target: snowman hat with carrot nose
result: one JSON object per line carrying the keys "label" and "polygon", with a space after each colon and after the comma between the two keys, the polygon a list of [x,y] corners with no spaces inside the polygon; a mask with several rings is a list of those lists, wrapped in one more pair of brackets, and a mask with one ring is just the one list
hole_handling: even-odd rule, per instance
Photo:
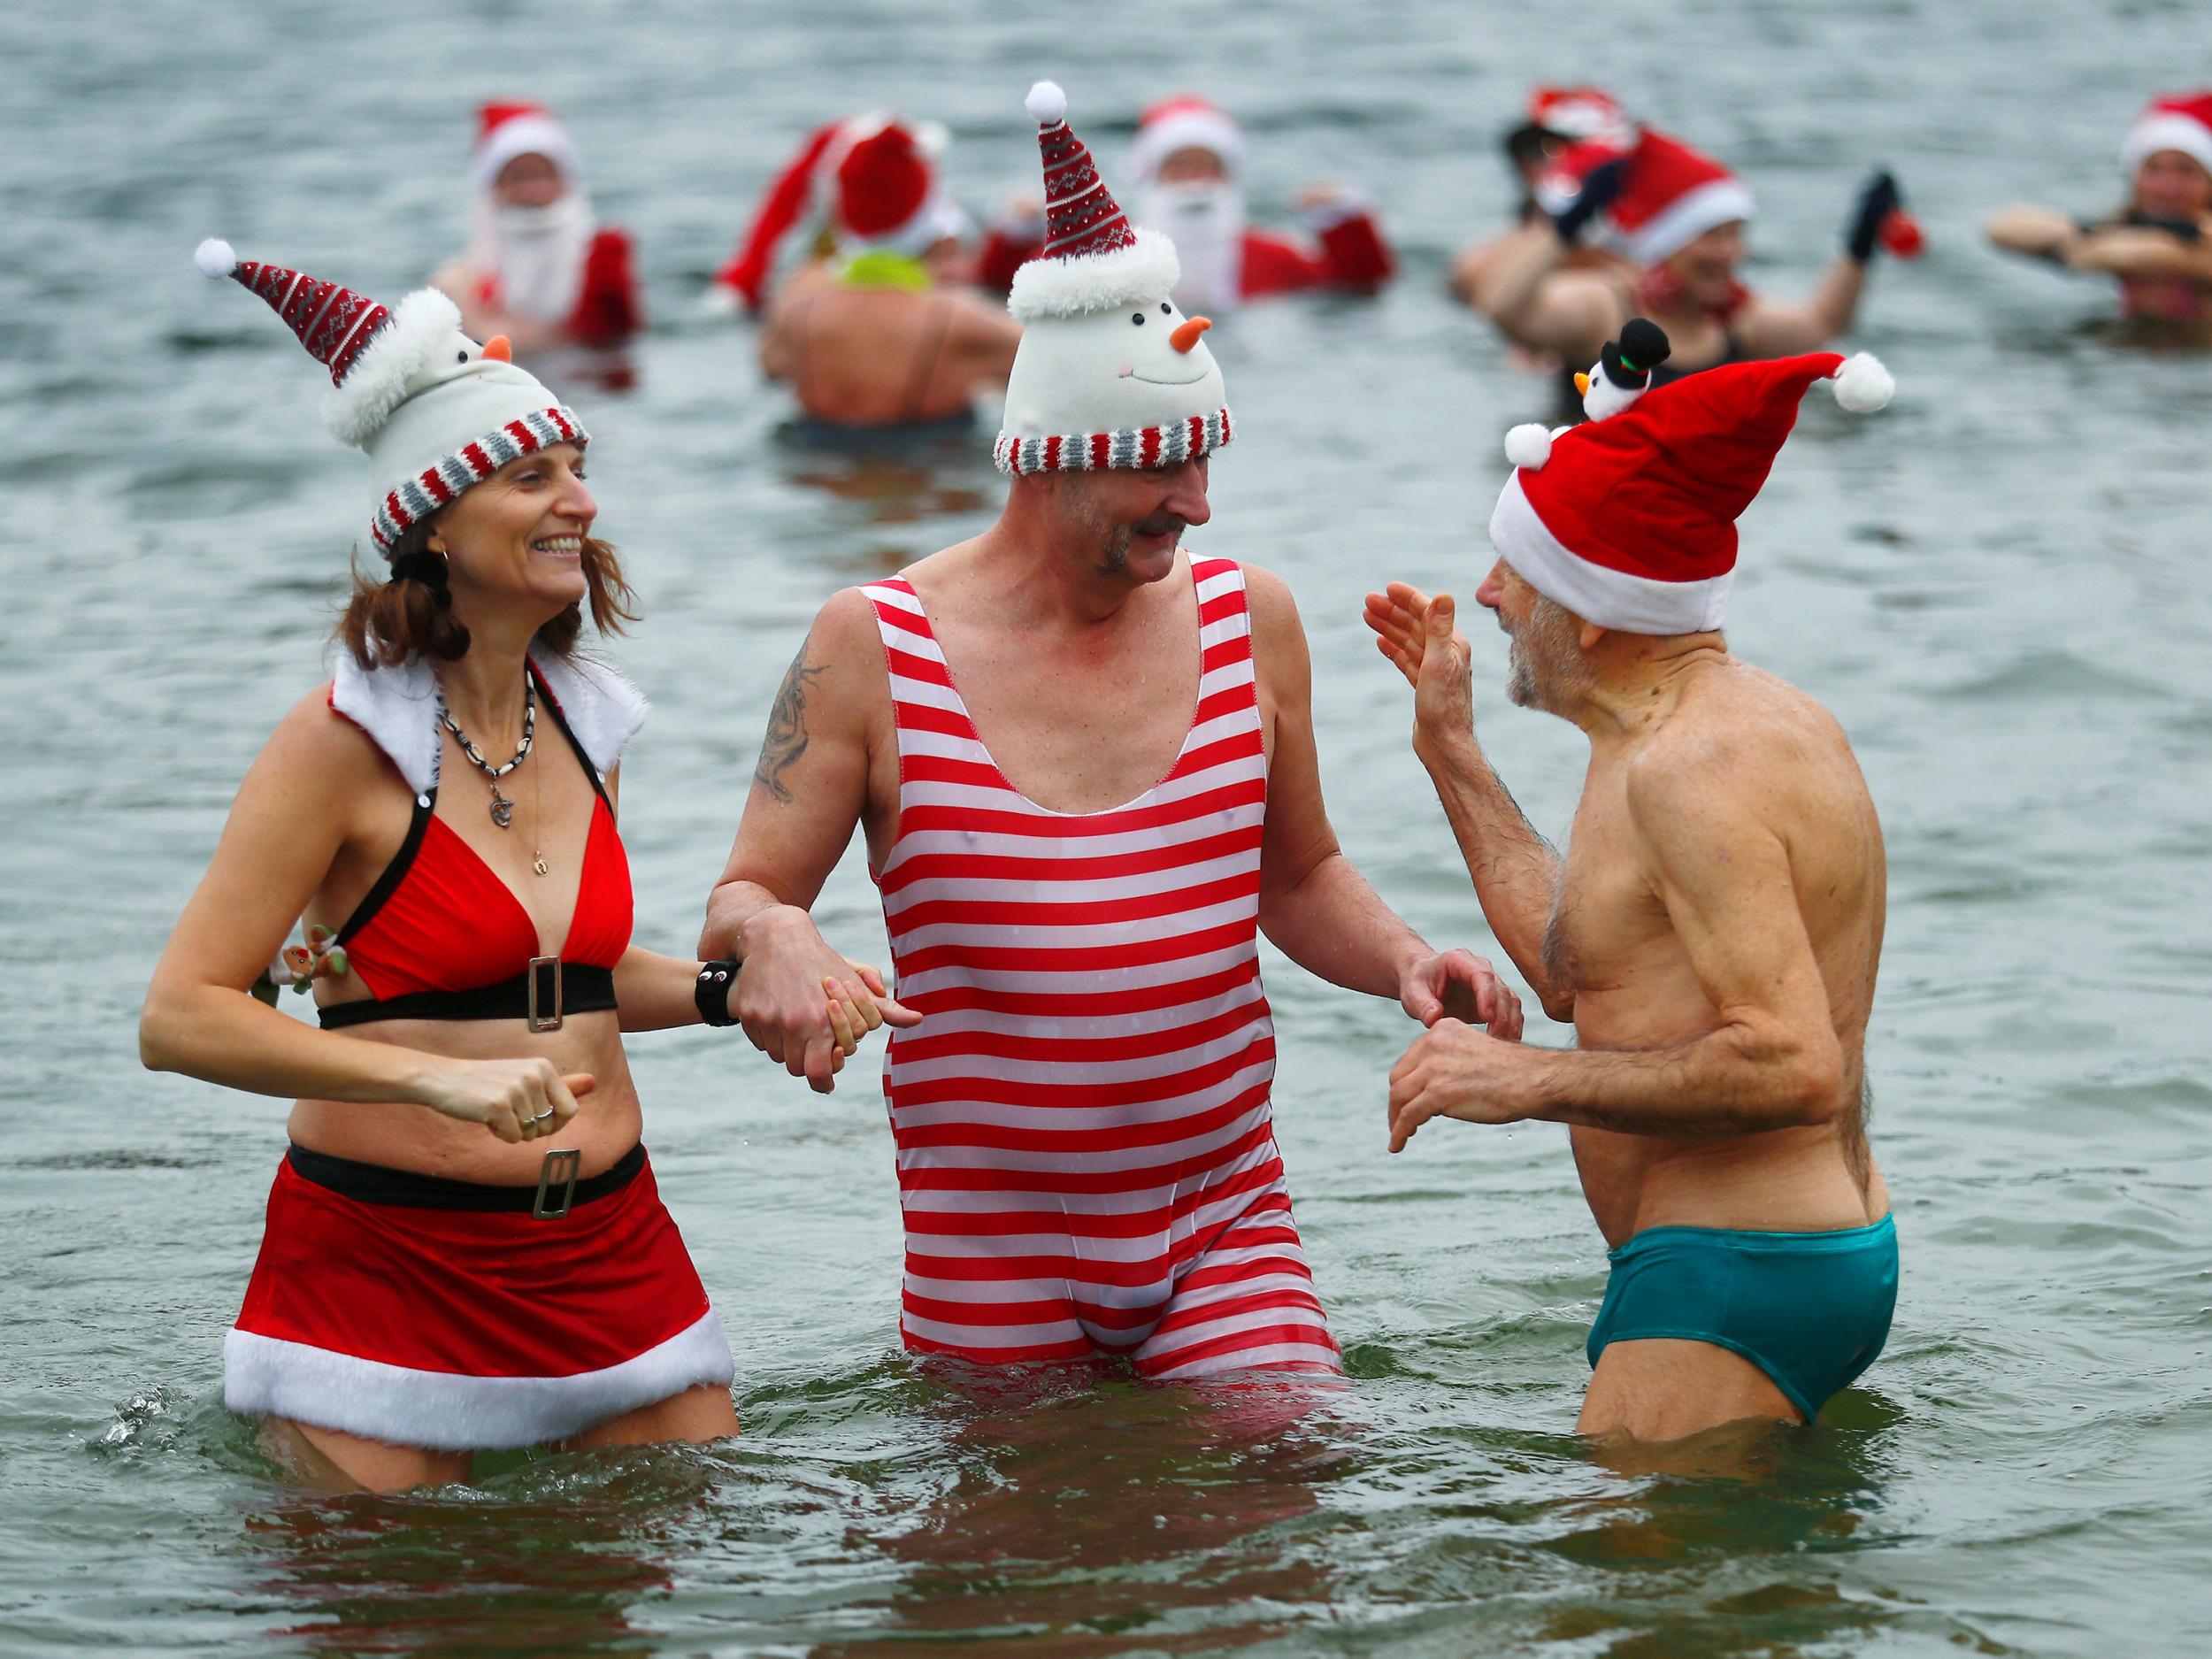
{"label": "snowman hat with carrot nose", "polygon": [[210,237],[196,250],[195,265],[209,279],[230,278],[266,302],[292,328],[309,353],[330,370],[334,389],[325,412],[333,435],[368,455],[373,494],[370,537],[388,559],[408,530],[510,462],[556,443],[589,442],[580,419],[534,377],[513,364],[503,335],[480,345],[463,333],[454,302],[434,289],[418,290],[391,309],[341,285],[263,262],[240,261],[228,242]]}
{"label": "snowman hat with carrot nose", "polygon": [[1589,376],[1578,376],[1592,420],[1572,427],[1516,426],[1506,434],[1505,455],[1517,468],[1501,494],[1489,526],[1493,543],[1507,564],[1540,593],[1599,627],[1637,634],[1673,635],[1721,627],[1737,561],[1737,518],[1755,497],[1794,425],[1803,394],[1815,380],[1830,380],[1839,405],[1854,413],[1872,412],[1890,402],[1895,382],[1871,354],[1823,353],[1716,366],[1654,388],[1652,372],[1669,354],[1664,332],[1638,319],[1603,353]]}
{"label": "snowman hat with carrot nose", "polygon": [[1056,84],[1041,81],[1029,92],[1025,106],[1038,123],[1046,199],[1047,238],[1042,254],[1017,271],[1008,308],[1025,326],[1006,391],[1005,418],[993,452],[1000,471],[1018,475],[1061,471],[1165,466],[1199,458],[1229,442],[1233,432],[1220,370],[1200,336],[1211,326],[1206,318],[1184,318],[1170,296],[1181,272],[1171,242],[1156,231],[1133,228],[1084,146],[1066,125],[1066,97]]}

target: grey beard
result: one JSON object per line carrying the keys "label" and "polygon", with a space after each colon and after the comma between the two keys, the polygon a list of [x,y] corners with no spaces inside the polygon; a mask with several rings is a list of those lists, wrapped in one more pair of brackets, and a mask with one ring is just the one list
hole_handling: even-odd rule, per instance
{"label": "grey beard", "polygon": [[1564,716],[1592,683],[1588,666],[1580,653],[1573,618],[1563,606],[1539,594],[1523,629],[1509,636],[1509,658],[1506,695],[1516,705]]}

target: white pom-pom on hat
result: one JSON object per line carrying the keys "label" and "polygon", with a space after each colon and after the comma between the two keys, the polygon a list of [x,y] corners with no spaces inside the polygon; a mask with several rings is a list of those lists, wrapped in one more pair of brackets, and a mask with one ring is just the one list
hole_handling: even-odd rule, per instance
{"label": "white pom-pom on hat", "polygon": [[1877,357],[1864,351],[1854,355],[1842,364],[1832,380],[1835,399],[1843,409],[1855,413],[1874,412],[1885,407],[1892,399],[1895,388],[1894,377]]}
{"label": "white pom-pom on hat", "polygon": [[1514,426],[1504,436],[1504,453],[1509,462],[1517,467],[1533,471],[1541,469],[1549,460],[1552,446],[1552,434],[1548,428],[1538,422]]}
{"label": "white pom-pom on hat", "polygon": [[196,249],[193,258],[196,267],[205,276],[212,280],[219,280],[232,275],[237,266],[237,260],[232,245],[223,239],[211,236],[204,240]]}
{"label": "white pom-pom on hat", "polygon": [[1045,79],[1034,83],[1025,97],[1025,108],[1041,127],[1048,127],[1064,121],[1066,110],[1065,93],[1057,83]]}

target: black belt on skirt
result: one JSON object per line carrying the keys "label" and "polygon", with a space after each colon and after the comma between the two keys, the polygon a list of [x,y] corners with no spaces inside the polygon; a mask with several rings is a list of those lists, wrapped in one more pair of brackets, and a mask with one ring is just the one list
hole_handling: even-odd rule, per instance
{"label": "black belt on skirt", "polygon": [[534,1032],[558,1029],[565,1013],[608,1010],[618,1008],[612,970],[606,966],[565,963],[556,957],[539,957],[522,973],[490,985],[457,991],[421,991],[386,999],[367,998],[319,1008],[319,1022],[325,1030],[396,1018],[439,1020],[520,1018]]}
{"label": "black belt on skirt", "polygon": [[[571,1148],[548,1152],[541,1177],[534,1187],[480,1184],[360,1162],[290,1145],[286,1156],[294,1171],[303,1179],[348,1198],[372,1204],[438,1210],[530,1214],[556,1218],[574,1206],[590,1203],[611,1195],[634,1180],[646,1167],[646,1151],[641,1141],[603,1172],[578,1180],[572,1174],[577,1154]],[[566,1172],[558,1169],[557,1160],[569,1162]]]}

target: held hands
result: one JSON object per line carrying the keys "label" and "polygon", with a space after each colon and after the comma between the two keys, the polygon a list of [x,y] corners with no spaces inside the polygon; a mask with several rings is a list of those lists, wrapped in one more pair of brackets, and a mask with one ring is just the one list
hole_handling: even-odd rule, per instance
{"label": "held hands", "polygon": [[532,1058],[443,1062],[437,1068],[421,1102],[461,1121],[483,1123],[500,1141],[513,1144],[557,1134],[578,1114],[580,1098],[592,1093],[596,1082],[591,1074],[562,1074],[549,1059]]}
{"label": "held hands", "polygon": [[1401,980],[1401,1003],[1409,1016],[1432,1028],[1443,1022],[1486,1025],[1492,1039],[1517,1042],[1523,1032],[1524,1016],[1517,995],[1500,979],[1488,961],[1460,948],[1423,958],[1409,965]]}
{"label": "held hands", "polygon": [[1389,1152],[1400,1153],[1422,1125],[1439,1115],[1483,1124],[1503,1125],[1524,1120],[1532,1114],[1514,1098],[1525,1050],[1479,1031],[1454,1018],[1439,1019],[1409,1048],[1391,1071],[1388,1109]]}
{"label": "held hands", "polygon": [[1426,595],[1405,582],[1392,582],[1384,593],[1367,595],[1363,618],[1377,636],[1378,649],[1404,676],[1416,691],[1414,744],[1417,754],[1426,745],[1473,737],[1471,649],[1466,638],[1455,629],[1455,604],[1450,595]]}
{"label": "held hands", "polygon": [[884,1024],[904,1028],[919,1024],[923,1016],[891,998],[879,972],[872,967],[853,964],[829,949],[805,912],[793,909],[748,925],[753,938],[730,993],[730,1010],[755,1046],[819,1093],[832,1092],[833,1076],[866,1032]]}

